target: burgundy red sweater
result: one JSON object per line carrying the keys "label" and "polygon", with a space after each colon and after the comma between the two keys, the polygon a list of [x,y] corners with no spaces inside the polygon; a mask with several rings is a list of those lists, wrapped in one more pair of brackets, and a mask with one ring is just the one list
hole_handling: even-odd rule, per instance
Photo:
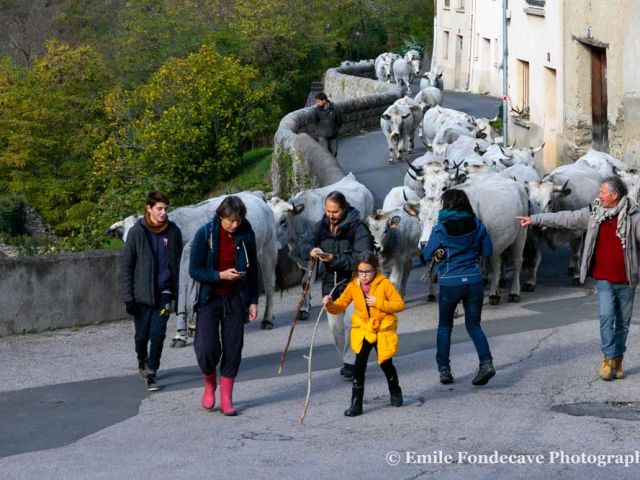
{"label": "burgundy red sweater", "polygon": [[[235,240],[233,236],[230,236],[224,228],[220,228],[218,265],[218,271],[221,272],[236,267],[236,257]],[[236,292],[240,290],[240,282],[237,280],[220,280],[220,282],[213,286],[212,293],[218,296],[227,295]]]}
{"label": "burgundy red sweater", "polygon": [[596,280],[605,280],[615,284],[629,284],[626,274],[624,259],[624,253],[620,239],[616,236],[617,220],[617,216],[612,219],[605,220],[600,224],[594,252],[593,260],[592,277]]}

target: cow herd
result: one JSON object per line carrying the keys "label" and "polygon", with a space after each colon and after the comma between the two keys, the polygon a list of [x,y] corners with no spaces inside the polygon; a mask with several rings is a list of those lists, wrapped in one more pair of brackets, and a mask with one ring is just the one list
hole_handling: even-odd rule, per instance
{"label": "cow herd", "polygon": [[[438,217],[441,192],[451,188],[464,189],[475,211],[485,225],[494,245],[494,254],[489,260],[492,274],[488,289],[489,302],[497,305],[501,300],[501,280],[508,265],[513,273],[507,301],[518,302],[521,294],[520,273],[525,264],[529,274],[521,290],[534,291],[541,258],[541,246],[544,241],[554,248],[569,242],[571,253],[569,271],[577,283],[582,231],[522,229],[515,217],[564,210],[576,210],[587,206],[597,197],[600,180],[610,175],[619,175],[629,188],[629,196],[637,200],[640,189],[640,174],[606,153],[591,150],[573,163],[556,168],[540,178],[534,157],[545,146],[516,148],[496,144],[490,119],[477,118],[442,106],[441,76],[428,71],[424,76],[420,91],[414,99],[407,96],[398,100],[382,114],[381,125],[389,146],[389,162],[396,163],[414,147],[414,134],[418,129],[420,139],[429,148],[425,154],[409,163],[403,184],[392,188],[385,197],[382,209],[374,211],[373,194],[350,173],[334,184],[297,193],[287,200],[257,192],[238,193],[247,206],[247,217],[255,231],[262,281],[266,298],[262,326],[272,321],[277,251],[287,246],[293,260],[304,266],[308,259],[298,258],[298,244],[304,232],[324,216],[324,197],[333,190],[341,191],[368,226],[381,259],[381,266],[399,292],[404,295],[413,260],[420,256],[421,245],[427,241]],[[192,319],[197,286],[188,275],[190,243],[197,229],[209,221],[224,195],[194,205],[177,208],[168,217],[181,228],[185,244],[180,270],[180,297],[178,326]],[[394,54],[382,54],[376,60],[376,74],[381,82],[394,80],[410,85],[412,76],[421,72],[418,52],[410,51],[402,58]],[[139,217],[132,216],[111,226],[109,230],[126,239],[126,233]],[[435,300],[434,288],[427,274],[429,302]]]}

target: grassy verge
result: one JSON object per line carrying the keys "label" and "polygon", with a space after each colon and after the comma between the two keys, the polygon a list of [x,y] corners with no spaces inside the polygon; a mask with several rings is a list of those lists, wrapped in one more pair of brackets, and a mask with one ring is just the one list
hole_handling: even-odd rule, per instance
{"label": "grassy verge", "polygon": [[217,184],[211,191],[209,196],[213,197],[225,194],[235,193],[247,190],[261,190],[266,192],[272,190],[271,183],[270,171],[272,155],[272,148],[265,147],[259,149],[253,150],[244,154],[239,173],[235,176]]}

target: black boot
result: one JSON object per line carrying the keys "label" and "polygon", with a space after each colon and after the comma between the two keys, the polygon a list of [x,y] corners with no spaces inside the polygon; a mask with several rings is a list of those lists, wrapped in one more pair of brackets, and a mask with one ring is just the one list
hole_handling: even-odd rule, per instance
{"label": "black boot", "polygon": [[491,361],[484,363],[480,365],[479,369],[476,375],[472,381],[472,384],[476,386],[486,385],[488,382],[496,373],[495,369]]}
{"label": "black boot", "polygon": [[363,405],[364,385],[359,386],[353,385],[352,390],[352,395],[351,404],[349,408],[344,411],[344,415],[350,417],[361,415],[363,410]]}
{"label": "black boot", "polygon": [[387,380],[390,394],[390,402],[392,406],[399,407],[403,405],[403,400],[402,391],[399,385],[399,382],[397,376],[393,376],[393,377]]}

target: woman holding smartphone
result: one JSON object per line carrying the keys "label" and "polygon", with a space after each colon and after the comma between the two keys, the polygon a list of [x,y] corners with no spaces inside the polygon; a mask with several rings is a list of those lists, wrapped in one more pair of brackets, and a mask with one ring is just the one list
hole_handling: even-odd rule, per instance
{"label": "woman holding smartphone", "polygon": [[196,308],[197,322],[194,345],[197,360],[204,376],[204,390],[201,405],[206,409],[213,409],[215,404],[216,368],[220,363],[220,409],[225,416],[238,415],[232,404],[232,391],[240,364],[243,344],[244,324],[246,320],[253,321],[258,317],[258,270],[255,235],[246,217],[246,206],[238,196],[228,196],[220,204],[212,220],[198,230],[192,242],[189,273],[200,285]]}

